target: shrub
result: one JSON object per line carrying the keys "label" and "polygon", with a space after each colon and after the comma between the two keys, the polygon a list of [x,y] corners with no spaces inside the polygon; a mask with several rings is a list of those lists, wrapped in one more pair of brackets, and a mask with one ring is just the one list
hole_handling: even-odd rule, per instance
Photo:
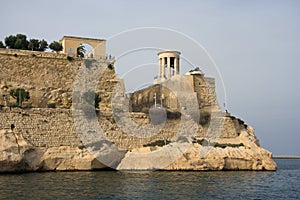
{"label": "shrub", "polygon": [[2,41],[0,41],[0,48],[6,48]]}
{"label": "shrub", "polygon": [[113,70],[114,68],[112,64],[109,64],[108,67],[110,70]]}
{"label": "shrub", "polygon": [[67,56],[67,60],[69,61],[73,61],[75,59],[71,56]]}
{"label": "shrub", "polygon": [[54,41],[49,45],[49,48],[54,51],[58,52],[63,50],[63,48],[62,44],[58,43],[60,42]]}
{"label": "shrub", "polygon": [[50,103],[46,105],[48,106],[46,107],[51,108],[56,108],[56,104],[54,103]]}
{"label": "shrub", "polygon": [[142,146],[145,147],[150,147],[148,146],[153,147],[158,146],[163,147],[161,146],[167,145],[171,143],[171,141],[166,139],[167,140],[158,140],[151,143],[149,143]]}
{"label": "shrub", "polygon": [[26,100],[30,99],[29,92],[22,88],[16,88],[18,89],[14,89],[10,91],[10,95],[15,99],[16,99],[16,104],[20,106],[20,107],[22,106],[22,102],[25,100]]}
{"label": "shrub", "polygon": [[210,112],[204,111],[200,111],[200,115],[199,124],[203,126],[206,125],[208,125],[210,121],[211,117],[211,116]]}

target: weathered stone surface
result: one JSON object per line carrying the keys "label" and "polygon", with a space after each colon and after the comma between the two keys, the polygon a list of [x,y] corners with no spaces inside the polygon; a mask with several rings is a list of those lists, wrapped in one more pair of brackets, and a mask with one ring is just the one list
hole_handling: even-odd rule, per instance
{"label": "weathered stone surface", "polygon": [[108,168],[102,164],[96,159],[84,148],[73,147],[67,146],[44,148],[45,149],[37,148],[32,146],[19,134],[17,134],[9,130],[0,130],[0,172],[14,172],[31,171],[68,170],[88,170]]}
{"label": "weathered stone surface", "polygon": [[[272,159],[272,154],[255,143],[256,139],[254,135],[244,130],[240,135],[240,136],[230,141],[219,139],[218,141],[218,145],[225,144],[229,145],[240,144],[240,146],[232,147],[228,146],[224,148],[212,146],[203,146],[197,143],[186,143],[184,148],[183,144],[174,143],[161,147],[151,148],[147,147],[131,150],[133,151],[127,153],[117,169],[122,170],[154,170],[158,168],[165,170],[277,170],[277,165]],[[170,163],[170,158],[174,160],[174,162]]]}
{"label": "weathered stone surface", "polygon": [[40,159],[41,170],[59,170],[57,171],[64,170],[87,170],[100,169],[107,168],[106,166],[101,163],[91,155],[90,154],[85,148],[83,149],[66,146],[61,146],[63,147],[54,147],[48,148]]}
{"label": "weathered stone surface", "polygon": [[21,171],[30,170],[30,168],[28,164],[24,158],[26,154],[30,154],[34,151],[34,147],[27,143],[21,135],[16,134],[13,132],[9,130],[0,130],[0,172],[14,172]]}
{"label": "weathered stone surface", "polygon": [[172,164],[165,168],[165,170],[276,170],[277,168],[276,163],[273,161],[269,152],[261,148],[251,149],[247,149],[244,147],[232,148],[234,147],[227,147],[223,149],[218,147],[217,148],[203,147],[196,147],[194,146],[184,153],[182,157]]}

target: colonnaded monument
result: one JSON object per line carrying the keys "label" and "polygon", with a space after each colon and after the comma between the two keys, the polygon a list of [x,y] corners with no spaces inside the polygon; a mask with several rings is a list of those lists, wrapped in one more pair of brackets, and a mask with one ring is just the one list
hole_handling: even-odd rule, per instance
{"label": "colonnaded monument", "polygon": [[[227,112],[222,111],[217,100],[214,78],[207,77],[199,68],[192,69],[184,74],[180,74],[180,52],[169,50],[158,52],[158,74],[152,85],[132,93],[126,93],[123,80],[117,77],[114,66],[116,61],[106,54],[106,40],[68,36],[64,36],[60,41],[63,47],[62,52],[41,52],[7,49],[0,49],[0,153],[0,172],[41,171],[64,170],[94,170],[105,169],[128,170],[277,170],[276,164],[272,159],[272,153],[260,147],[258,140],[254,134],[254,128]],[[83,43],[89,43],[94,49],[84,58],[77,58],[76,48]]]}

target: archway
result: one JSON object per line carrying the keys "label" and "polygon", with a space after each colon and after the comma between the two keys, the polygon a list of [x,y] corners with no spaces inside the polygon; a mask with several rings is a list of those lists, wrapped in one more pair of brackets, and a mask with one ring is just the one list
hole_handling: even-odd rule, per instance
{"label": "archway", "polygon": [[[100,39],[87,38],[70,36],[64,36],[60,41],[63,47],[62,53],[65,53],[71,56],[77,56],[77,48],[82,44],[88,44],[93,50],[93,57],[98,58],[103,58],[104,60],[106,53],[106,40]],[[87,53],[90,51],[86,51]]]}

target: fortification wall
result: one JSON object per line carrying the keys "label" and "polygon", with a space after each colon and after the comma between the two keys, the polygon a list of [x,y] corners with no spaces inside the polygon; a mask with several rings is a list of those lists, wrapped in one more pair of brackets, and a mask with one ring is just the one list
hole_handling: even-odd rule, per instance
{"label": "fortification wall", "polygon": [[194,89],[197,94],[198,101],[200,104],[200,108],[209,107],[211,106],[215,108],[219,108],[219,107],[216,95],[215,86],[215,80],[214,78],[204,77],[201,75],[193,75],[192,74],[193,78]]}
{"label": "fortification wall", "polygon": [[[77,133],[74,117],[71,109],[59,109],[41,108],[25,109],[4,107],[0,109],[0,130],[5,129],[10,129],[12,124],[15,126],[14,131],[23,135],[23,137],[33,145],[37,147],[53,147],[66,146],[79,147],[83,145],[81,141],[81,133]],[[130,133],[126,132],[126,130],[130,130],[131,127],[119,127],[115,122],[116,120],[111,113],[98,113],[98,121],[107,138],[123,149],[130,149],[140,147],[146,144],[167,138],[172,140],[176,132],[177,123],[170,121],[166,123],[166,129],[156,135],[152,136],[142,135],[138,136],[134,136]],[[151,121],[146,114],[142,113],[131,113],[131,119],[141,129]],[[84,116],[84,112],[80,113]]]}
{"label": "fortification wall", "polygon": [[1,72],[0,75],[1,83],[12,84],[18,83],[22,85],[41,90],[47,90],[53,88],[63,88],[67,91],[71,91],[73,81],[77,73],[78,68],[82,62],[80,60],[76,59],[69,61],[66,54],[61,54],[49,52],[41,52],[20,50],[0,49],[0,68]]}
{"label": "fortification wall", "polygon": [[[26,89],[30,94],[30,98],[28,102],[24,102],[24,107],[43,107],[70,108],[72,104],[72,89],[74,81],[80,68],[84,65],[83,60],[76,58],[70,58],[65,54],[50,52],[42,52],[6,49],[0,49],[0,92],[1,96],[0,101],[0,106],[5,105],[14,104],[15,100],[9,95],[10,89],[21,88]],[[112,83],[118,81],[115,74],[113,63],[103,60],[103,64],[110,66],[104,72],[102,77],[100,77],[97,88],[103,102],[109,102],[111,92],[114,85]],[[7,94],[7,102],[4,102],[2,95]]]}
{"label": "fortification wall", "polygon": [[[61,54],[29,51],[0,49],[0,94],[7,93],[13,88],[22,87],[30,92],[30,99],[31,107],[39,107],[26,109],[3,107],[6,103],[0,97],[0,129],[10,129],[11,124],[14,124],[16,131],[20,133],[31,143],[37,147],[78,146],[82,146],[80,138],[76,131],[74,120],[71,109],[66,109],[71,107],[72,103],[72,94],[74,80],[84,63],[91,61],[78,59],[68,60],[66,54]],[[123,149],[129,149],[136,148],[166,139],[172,141],[176,140],[178,136],[178,131],[189,131],[192,125],[188,123],[183,125],[180,118],[168,119],[165,124],[159,132],[154,134],[150,134],[142,130],[150,123],[149,115],[142,113],[130,113],[131,120],[138,124],[138,128],[137,133],[142,135],[133,135],[129,133],[131,129],[130,124],[125,124],[124,127],[120,127],[116,124],[117,118],[113,116],[111,105],[111,97],[116,85],[120,80],[117,78],[112,64],[102,61],[108,65],[96,86],[96,91],[100,92],[100,114],[98,114],[98,120],[108,139]],[[160,89],[157,85],[152,87],[152,91],[143,90],[135,94],[136,96],[133,102],[137,105],[146,105],[149,107],[154,104],[154,94],[157,93],[158,104],[159,102]],[[179,91],[185,90],[185,86],[180,84],[174,85],[171,81],[169,86],[163,89],[163,101],[165,107],[173,108],[178,106],[178,102],[173,87],[179,88]],[[226,117],[225,123],[221,127],[222,131],[221,138],[236,137],[239,133],[241,125],[235,123],[233,119]],[[209,127],[199,125],[197,132],[195,132],[195,136],[206,137],[206,133]],[[56,109],[47,108],[48,104],[54,102]],[[85,70],[88,73],[92,73],[95,68]],[[190,91],[192,95],[199,91]],[[188,82],[191,84],[191,75]],[[210,101],[216,101],[212,97]]]}
{"label": "fortification wall", "polygon": [[20,133],[24,136],[23,137],[36,147],[48,147],[71,146],[80,146],[81,144],[80,139],[76,133],[71,110],[63,109],[44,109],[38,108],[34,109],[6,108],[2,108],[0,114],[0,129],[10,129],[13,123],[15,127],[15,132]]}
{"label": "fortification wall", "polygon": [[[74,118],[71,109],[54,109],[36,108],[30,109],[10,108],[6,107],[0,109],[0,129],[10,129],[13,123],[15,127],[15,132],[19,133],[34,146],[39,147],[53,147],[66,146],[79,147],[83,145],[81,141],[80,134],[76,130]],[[193,130],[191,123],[182,123],[181,119],[168,119],[158,133],[150,133],[144,130],[147,124],[151,121],[147,114],[141,113],[130,113],[130,120],[137,124],[138,130],[135,130],[138,135],[134,135],[130,124],[125,124],[121,126],[116,123],[117,118],[111,113],[102,113],[98,113],[98,121],[108,140],[113,141],[120,149],[131,149],[140,147],[166,139],[170,141],[176,140],[179,135],[190,135],[190,132],[184,132]],[[238,136],[241,130],[246,129],[240,120],[226,116],[222,118],[223,124],[215,128],[221,129],[221,133],[217,138],[234,138]],[[199,125],[198,129],[195,133],[194,137],[203,138],[208,137],[206,129],[214,127],[203,127]]]}
{"label": "fortification wall", "polygon": [[[215,80],[212,78],[204,77],[201,75],[182,75],[178,76],[175,76],[170,79],[160,84],[153,85],[141,90],[134,92],[130,97],[131,106],[133,111],[143,111],[148,109],[155,104],[155,93],[158,105],[162,102],[164,107],[173,110],[179,110],[183,107],[188,106],[183,104],[186,103],[195,106],[195,109],[200,109],[204,108],[208,110],[215,111],[221,111],[217,99],[215,89]],[[197,101],[198,105],[197,106],[187,102],[192,102]]]}

